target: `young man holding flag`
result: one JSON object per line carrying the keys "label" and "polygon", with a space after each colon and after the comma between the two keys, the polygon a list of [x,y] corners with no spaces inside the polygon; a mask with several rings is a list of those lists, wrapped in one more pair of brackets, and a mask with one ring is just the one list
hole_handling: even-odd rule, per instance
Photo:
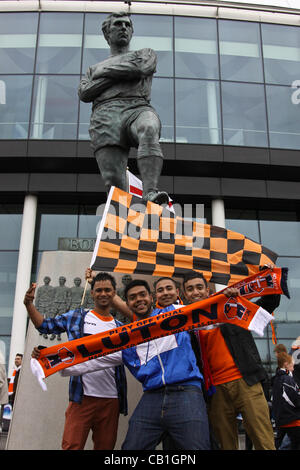
{"label": "young man holding flag", "polygon": [[[62,444],[62,450],[83,450],[90,430],[92,430],[92,437],[94,444],[94,450],[113,450],[116,441],[119,417],[119,413],[127,415],[126,379],[123,367],[113,367],[104,371],[99,371],[95,374],[87,374],[83,377],[71,377],[69,388],[69,405],[67,409]],[[33,303],[36,285],[32,285],[25,295],[24,302],[28,313],[35,327],[43,334],[53,333],[58,334],[66,332],[70,341],[85,336],[95,334],[120,326],[122,324],[113,318],[110,312],[116,291],[116,281],[109,273],[98,273],[93,279],[91,285],[91,292],[94,302],[93,310],[75,309],[53,318],[44,318]]]}

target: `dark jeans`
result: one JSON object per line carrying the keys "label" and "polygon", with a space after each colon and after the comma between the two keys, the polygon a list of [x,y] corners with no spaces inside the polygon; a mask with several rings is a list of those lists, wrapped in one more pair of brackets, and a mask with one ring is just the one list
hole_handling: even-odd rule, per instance
{"label": "dark jeans", "polygon": [[157,446],[163,435],[166,431],[176,445],[176,448],[182,450],[210,450],[209,430],[206,406],[201,389],[195,386],[171,385],[159,389],[144,393],[133,414],[129,421],[129,428],[124,442],[122,448],[124,450],[153,450]]}
{"label": "dark jeans", "polygon": [[287,433],[290,439],[291,445],[290,449],[293,450],[300,450],[300,426],[296,426],[298,427],[291,427],[286,428]]}

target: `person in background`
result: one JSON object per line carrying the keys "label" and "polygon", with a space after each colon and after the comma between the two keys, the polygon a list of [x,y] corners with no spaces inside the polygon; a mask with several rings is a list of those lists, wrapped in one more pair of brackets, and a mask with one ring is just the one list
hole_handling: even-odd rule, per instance
{"label": "person in background", "polygon": [[279,352],[277,359],[278,368],[272,384],[273,398],[273,415],[275,420],[276,426],[285,430],[290,439],[291,445],[291,450],[300,450],[300,392],[299,387],[293,377],[294,366],[292,357],[288,354],[284,352]]}
{"label": "person in background", "polygon": [[13,369],[12,375],[9,380],[8,390],[9,400],[9,404],[13,407],[15,399],[19,376],[22,364],[23,354],[19,353],[17,353],[15,357],[15,365]]}
{"label": "person in background", "polygon": [[1,351],[0,352],[0,433],[2,430],[2,421],[3,415],[4,405],[8,404],[9,400],[8,397],[8,383],[5,365],[5,362],[4,357]]}

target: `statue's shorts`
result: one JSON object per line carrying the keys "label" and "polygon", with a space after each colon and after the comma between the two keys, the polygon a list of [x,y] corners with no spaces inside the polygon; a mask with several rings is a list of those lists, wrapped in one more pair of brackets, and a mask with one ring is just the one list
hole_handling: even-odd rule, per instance
{"label": "statue's shorts", "polygon": [[105,103],[101,103],[94,107],[91,116],[89,132],[91,140],[91,146],[94,152],[103,147],[112,146],[118,146],[128,150],[132,147],[137,147],[138,143],[134,137],[130,129],[132,124],[143,111],[151,111],[157,118],[161,126],[160,120],[158,115],[152,106],[147,103],[144,99],[123,99],[121,100],[111,100]]}

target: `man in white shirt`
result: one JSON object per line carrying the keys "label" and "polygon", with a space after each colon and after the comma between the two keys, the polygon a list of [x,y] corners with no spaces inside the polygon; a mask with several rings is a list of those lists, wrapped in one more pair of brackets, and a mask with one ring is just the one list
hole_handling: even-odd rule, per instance
{"label": "man in white shirt", "polygon": [[[63,450],[83,450],[90,430],[92,430],[92,437],[94,444],[94,450],[113,450],[116,441],[119,413],[127,414],[126,387],[126,380],[124,368],[119,366],[87,374],[83,377],[72,377],[70,381],[69,392],[70,403],[66,411],[66,417],[62,445]],[[109,273],[99,273],[91,282],[91,292],[94,302],[94,308],[90,310],[76,309],[52,318],[44,318],[34,305],[33,302],[36,285],[35,284],[27,291],[24,301],[28,313],[35,327],[43,334],[59,334],[66,331],[69,341],[86,335],[95,334],[115,328],[122,324],[113,318],[110,312],[116,291],[116,281]]]}

